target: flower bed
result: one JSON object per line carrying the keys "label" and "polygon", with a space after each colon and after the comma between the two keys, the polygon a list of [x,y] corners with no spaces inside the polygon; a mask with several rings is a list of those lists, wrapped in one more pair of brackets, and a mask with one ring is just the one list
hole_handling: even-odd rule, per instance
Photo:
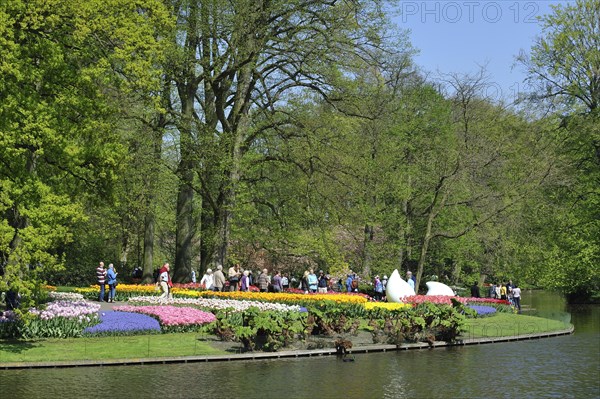
{"label": "flower bed", "polygon": [[48,295],[51,300],[56,301],[83,301],[84,299],[83,295],[79,293],[69,292],[61,292],[51,291]]}
{"label": "flower bed", "polygon": [[364,304],[365,309],[370,310],[382,308],[382,309],[391,310],[397,310],[405,308],[412,308],[412,304],[401,303],[381,302],[368,302]]}
{"label": "flower bed", "polygon": [[98,323],[98,311],[101,305],[82,301],[59,300],[48,303],[45,309],[41,309],[31,308],[25,317],[20,317],[15,313],[6,311],[0,321],[0,337],[5,338],[64,338],[81,336],[84,329]]}
{"label": "flower bed", "polygon": [[234,311],[244,311],[251,307],[256,307],[262,311],[279,311],[283,312],[296,311],[300,311],[300,306],[296,305],[290,305],[273,302],[264,302],[245,300],[222,299],[208,298],[182,298],[178,297],[170,299],[161,299],[155,296],[140,296],[128,298],[128,303],[137,304],[147,304],[156,305],[163,304],[186,305],[196,306],[213,311],[231,309]]}
{"label": "flower bed", "polygon": [[232,292],[194,291],[185,291],[173,290],[173,295],[192,296],[211,298],[209,297],[219,298],[245,300],[254,300],[272,302],[280,302],[298,304],[302,304],[323,301],[331,301],[337,303],[360,304],[365,303],[369,300],[363,295],[353,295],[336,293],[318,294],[298,294],[288,293],[246,292],[236,291]]}
{"label": "flower bed", "polygon": [[118,311],[100,312],[100,324],[86,328],[83,333],[87,335],[117,335],[143,333],[160,332],[161,330],[159,322],[154,318],[141,313]]}
{"label": "flower bed", "polygon": [[196,327],[200,325],[210,323],[216,320],[214,314],[202,311],[198,309],[189,307],[178,307],[166,305],[167,306],[117,306],[112,309],[119,311],[140,313],[155,317],[158,319],[162,327],[166,327],[169,332],[189,330],[189,327]]}
{"label": "flower bed", "polygon": [[474,305],[468,305],[468,307],[476,311],[478,316],[487,316],[492,315],[496,313],[496,308],[490,306]]}

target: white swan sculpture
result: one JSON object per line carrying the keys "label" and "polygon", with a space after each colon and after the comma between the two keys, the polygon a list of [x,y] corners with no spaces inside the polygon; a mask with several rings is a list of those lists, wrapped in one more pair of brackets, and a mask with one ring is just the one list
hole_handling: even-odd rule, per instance
{"label": "white swan sculpture", "polygon": [[448,286],[442,283],[431,281],[426,283],[428,290],[426,294],[426,295],[431,296],[429,295],[448,296],[455,296],[455,294],[453,290]]}
{"label": "white swan sculpture", "polygon": [[415,295],[414,289],[405,281],[401,278],[399,273],[397,269],[395,269],[388,280],[386,287],[386,292],[387,302],[402,303],[402,298]]}

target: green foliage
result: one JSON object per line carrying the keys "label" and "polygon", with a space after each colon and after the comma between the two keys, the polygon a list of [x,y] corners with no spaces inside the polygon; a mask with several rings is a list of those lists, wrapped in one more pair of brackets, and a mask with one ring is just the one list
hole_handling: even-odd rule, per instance
{"label": "green foliage", "polygon": [[450,342],[455,340],[460,333],[466,321],[465,313],[471,311],[458,303],[461,306],[453,306],[434,304],[427,301],[413,308],[405,308],[391,311],[383,308],[369,314],[369,325],[372,329],[373,338],[374,342],[384,342],[399,345],[406,341],[411,342],[427,342],[431,344],[437,340]]}

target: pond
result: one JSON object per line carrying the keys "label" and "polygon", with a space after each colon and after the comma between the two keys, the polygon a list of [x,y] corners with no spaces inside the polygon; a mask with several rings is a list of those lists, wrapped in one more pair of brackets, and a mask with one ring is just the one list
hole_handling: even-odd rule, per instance
{"label": "pond", "polygon": [[568,307],[559,295],[541,291],[524,292],[524,304],[532,313],[573,322],[576,330],[573,335],[525,341],[439,349],[363,354],[356,354],[354,362],[344,362],[334,356],[238,362],[182,364],[0,371],[0,390],[3,398],[44,398],[51,397],[74,398],[108,397],[129,398],[162,398],[167,397],[190,398],[401,398],[600,398],[600,306],[594,305]]}

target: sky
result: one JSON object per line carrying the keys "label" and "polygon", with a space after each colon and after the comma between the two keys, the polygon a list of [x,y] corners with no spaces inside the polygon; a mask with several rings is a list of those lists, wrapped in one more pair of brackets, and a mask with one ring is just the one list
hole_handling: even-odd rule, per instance
{"label": "sky", "polygon": [[440,75],[449,73],[472,74],[477,73],[482,65],[486,65],[490,81],[486,90],[488,95],[511,102],[519,93],[528,90],[524,83],[525,75],[523,68],[515,65],[515,58],[521,50],[529,51],[536,37],[541,34],[541,28],[536,17],[551,13],[551,4],[569,4],[573,1],[542,0],[544,1],[514,0],[477,1],[473,0],[400,0],[395,7],[399,15],[393,16],[393,21],[399,28],[410,29],[410,42],[420,52],[415,58],[416,63],[434,80],[439,79]]}

